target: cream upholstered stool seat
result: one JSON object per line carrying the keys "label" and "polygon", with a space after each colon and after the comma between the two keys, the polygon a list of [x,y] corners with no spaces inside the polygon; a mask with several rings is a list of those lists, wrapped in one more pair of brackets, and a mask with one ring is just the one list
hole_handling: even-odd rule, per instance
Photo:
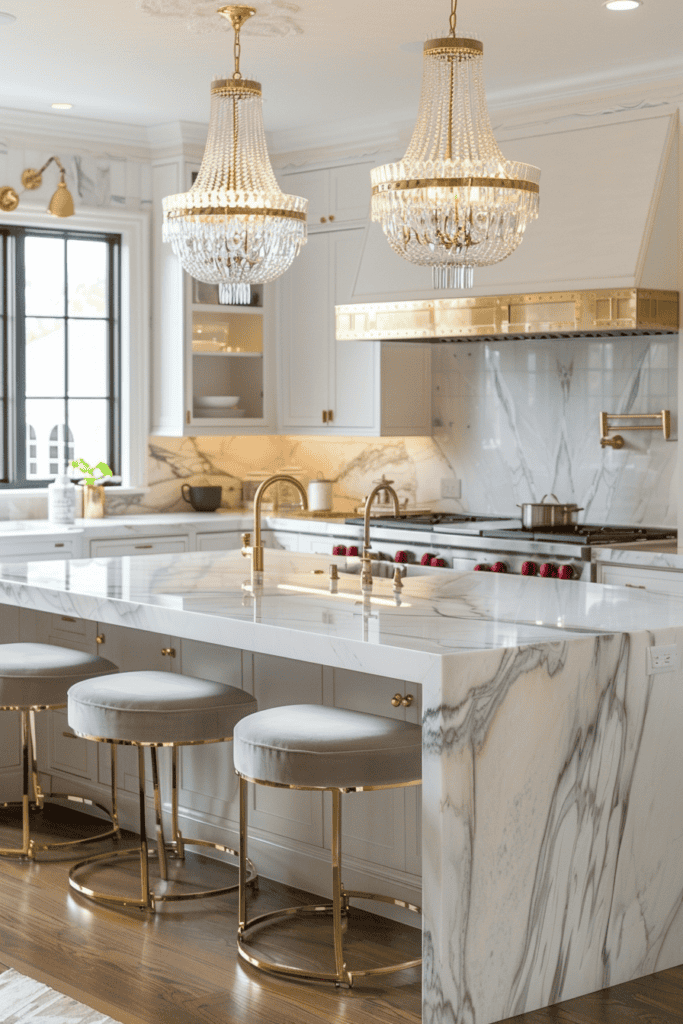
{"label": "cream upholstered stool seat", "polygon": [[[0,856],[34,858],[39,851],[66,849],[118,834],[115,773],[113,777],[111,810],[86,798],[70,794],[54,793],[44,794],[38,781],[35,713],[66,707],[68,689],[76,682],[104,674],[110,675],[118,671],[116,666],[103,658],[70,648],[38,643],[0,644],[0,711],[16,711],[20,713],[23,789],[22,800],[3,803],[0,808],[22,807],[22,845],[18,848],[0,848]],[[85,805],[96,807],[107,815],[106,829],[102,832],[79,839],[40,844],[31,838],[31,810],[42,809],[46,801],[65,800],[81,807]]]}
{"label": "cream upholstered stool seat", "polygon": [[[88,858],[73,866],[69,875],[70,886],[94,900],[134,906],[153,911],[157,903],[219,895],[237,889],[237,884],[183,893],[160,893],[150,886],[148,841],[145,819],[145,747],[150,749],[156,820],[156,855],[162,880],[168,881],[168,855],[184,861],[186,846],[208,847],[238,857],[237,851],[208,841],[183,836],[178,825],[178,747],[223,742],[232,738],[234,728],[241,718],[257,711],[257,702],[252,696],[237,687],[187,676],[154,671],[134,671],[93,679],[73,686],[68,692],[68,719],[70,727],[78,736],[113,745],[132,745],[138,748],[140,849],[115,851]],[[140,898],[103,893],[91,888],[83,882],[83,869],[114,864],[120,858],[140,857]],[[171,747],[171,780],[172,840],[167,844],[164,836],[157,752],[160,747]],[[255,881],[256,873],[251,862],[249,882]]]}
{"label": "cream upholstered stool seat", "polygon": [[[272,973],[333,982],[338,986],[352,986],[354,977],[388,974],[421,964],[420,958],[384,967],[350,971],[344,961],[342,918],[348,914],[350,897],[377,900],[420,913],[420,908],[399,899],[344,889],[341,877],[341,794],[354,792],[419,785],[421,781],[421,728],[417,725],[365,713],[315,705],[294,705],[263,710],[240,721],[235,728],[233,757],[236,771],[240,777],[240,872],[238,946],[239,954],[252,965]],[[332,902],[270,912],[248,920],[246,915],[247,851],[247,814],[246,787],[248,783],[292,789],[329,790],[332,794]],[[253,931],[265,924],[301,915],[332,915],[335,965],[334,971],[313,971],[258,957],[246,944]]]}

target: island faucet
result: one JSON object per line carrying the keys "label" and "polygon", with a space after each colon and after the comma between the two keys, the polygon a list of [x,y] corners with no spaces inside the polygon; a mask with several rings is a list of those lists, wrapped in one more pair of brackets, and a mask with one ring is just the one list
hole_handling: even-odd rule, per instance
{"label": "island faucet", "polygon": [[274,483],[280,481],[289,483],[296,487],[301,495],[301,505],[305,511],[308,507],[307,493],[301,482],[292,476],[285,474],[275,474],[266,479],[259,485],[254,498],[254,543],[251,547],[251,535],[247,533],[242,534],[243,546],[241,550],[244,557],[251,557],[251,587],[260,586],[263,582],[264,560],[264,548],[261,541],[261,508],[264,492]]}
{"label": "island faucet", "polygon": [[364,510],[364,536],[363,553],[361,565],[361,589],[363,593],[369,593],[372,589],[372,563],[369,531],[370,525],[370,511],[374,499],[380,491],[385,491],[393,500],[395,517],[400,516],[400,505],[398,497],[395,491],[388,483],[380,482],[373,489],[367,497]]}

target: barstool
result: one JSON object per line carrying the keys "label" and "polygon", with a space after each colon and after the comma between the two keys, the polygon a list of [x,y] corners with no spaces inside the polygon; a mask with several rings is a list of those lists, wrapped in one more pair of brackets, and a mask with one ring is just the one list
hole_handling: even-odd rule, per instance
{"label": "barstool", "polygon": [[[240,784],[240,848],[238,952],[240,956],[254,966],[268,972],[320,981],[332,981],[339,987],[351,987],[355,977],[388,974],[420,965],[421,958],[379,968],[349,970],[344,960],[342,918],[348,915],[350,897],[384,902],[421,914],[421,909],[400,899],[345,889],[342,882],[341,819],[341,794],[419,785],[421,781],[421,730],[418,725],[349,710],[313,705],[294,705],[263,710],[240,721],[235,728],[233,757]],[[332,797],[332,902],[273,911],[248,920],[246,915],[247,851],[247,782],[286,789],[331,791]],[[258,957],[244,944],[252,931],[265,923],[313,915],[332,915],[335,964],[335,971],[313,971]]]}
{"label": "barstool", "polygon": [[[72,687],[68,694],[68,722],[73,731],[83,738],[116,746],[121,745],[138,747],[140,849],[121,850],[89,857],[74,865],[68,875],[72,889],[94,900],[155,911],[157,903],[187,900],[220,895],[236,890],[239,885],[182,893],[158,893],[149,885],[149,857],[157,856],[162,881],[168,880],[168,855],[184,861],[186,846],[206,847],[238,857],[238,852],[222,845],[182,835],[178,824],[177,753],[179,747],[224,742],[232,738],[234,727],[241,718],[256,711],[258,702],[250,695],[237,687],[182,675],[151,671],[136,671],[84,681]],[[83,868],[110,866],[122,858],[140,858],[140,898],[110,894],[93,889],[77,879]],[[168,844],[164,837],[157,751],[161,747],[171,747],[172,839]],[[156,821],[156,852],[149,851],[145,818],[145,770],[144,751],[147,746],[150,750]],[[249,862],[249,884],[258,878],[253,864]]]}
{"label": "barstool", "polygon": [[[23,789],[22,800],[1,803],[0,809],[22,807],[22,848],[0,848],[0,856],[33,859],[38,852],[64,849],[118,835],[115,774],[115,752],[112,758],[112,810],[87,798],[65,793],[43,793],[38,780],[35,713],[66,707],[68,689],[76,682],[104,674],[110,675],[118,671],[116,666],[103,658],[76,650],[48,644],[34,643],[0,644],[0,711],[18,711],[20,715]],[[58,842],[38,844],[30,837],[30,810],[41,810],[45,801],[64,800],[77,805],[95,807],[107,815],[107,830],[84,838]],[[31,783],[34,791],[31,802]]]}

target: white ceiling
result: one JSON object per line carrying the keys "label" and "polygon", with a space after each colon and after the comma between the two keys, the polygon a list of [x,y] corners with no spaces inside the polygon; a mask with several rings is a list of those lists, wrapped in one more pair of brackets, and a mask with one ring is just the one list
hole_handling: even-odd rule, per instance
{"label": "white ceiling", "polygon": [[[16,15],[14,23],[0,26],[0,103],[7,108],[47,113],[52,102],[69,101],[75,106],[61,118],[84,117],[147,126],[177,121],[208,122],[210,78],[232,73],[232,33],[207,0],[0,0],[0,10]],[[447,34],[450,3],[442,0],[255,0],[258,15],[243,30],[243,74],[263,82],[265,127],[271,132],[319,131],[328,138],[331,126],[365,125],[368,129],[411,121],[417,110],[421,72],[421,42],[435,34]],[[621,14],[607,12],[601,0],[459,0],[458,34],[474,33],[484,40],[487,93],[493,107],[683,74],[683,0],[647,0],[637,11]],[[169,8],[181,14],[156,16],[143,9]]]}

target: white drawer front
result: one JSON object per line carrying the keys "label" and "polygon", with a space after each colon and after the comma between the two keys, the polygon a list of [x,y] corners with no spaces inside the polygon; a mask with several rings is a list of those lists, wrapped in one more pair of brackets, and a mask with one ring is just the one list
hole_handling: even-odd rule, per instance
{"label": "white drawer front", "polygon": [[90,542],[90,557],[115,557],[170,553],[180,553],[188,551],[188,539],[184,537],[168,537],[160,538],[149,537],[144,538],[113,540],[98,540]]}
{"label": "white drawer front", "polygon": [[683,572],[624,566],[620,565],[602,564],[600,568],[600,582],[610,584],[639,589],[643,589],[656,593],[683,596]]}

